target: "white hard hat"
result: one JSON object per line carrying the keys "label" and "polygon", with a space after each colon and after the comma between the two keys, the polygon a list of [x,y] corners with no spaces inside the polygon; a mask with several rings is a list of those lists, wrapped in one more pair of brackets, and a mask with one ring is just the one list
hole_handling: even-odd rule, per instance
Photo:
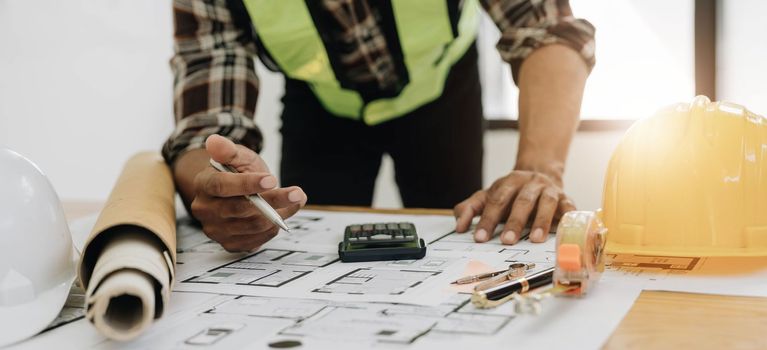
{"label": "white hard hat", "polygon": [[46,177],[32,162],[12,151],[0,147],[0,327],[0,347],[25,339],[44,329],[60,312],[75,276],[75,261],[71,236],[58,197]]}

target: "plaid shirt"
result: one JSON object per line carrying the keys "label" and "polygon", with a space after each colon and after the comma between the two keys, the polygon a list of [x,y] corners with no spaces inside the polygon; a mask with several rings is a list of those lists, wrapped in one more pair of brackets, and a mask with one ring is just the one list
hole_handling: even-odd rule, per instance
{"label": "plaid shirt", "polygon": [[[174,103],[176,128],[163,147],[163,155],[170,164],[181,154],[189,150],[203,148],[205,139],[212,134],[219,134],[257,151],[262,147],[262,135],[253,120],[259,85],[253,58],[258,54],[247,12],[241,0],[174,0],[175,38],[175,55],[170,62],[174,73]],[[574,18],[567,0],[481,0],[482,5],[502,33],[497,47],[503,59],[510,63],[515,80],[520,64],[533,50],[544,45],[557,43],[566,45],[578,51],[590,68],[594,63],[594,27],[586,20]],[[340,57],[346,78],[356,83],[376,86],[384,90],[400,82],[383,33],[377,21],[377,9],[367,0],[322,0],[323,9],[333,18],[330,37],[340,42]]]}

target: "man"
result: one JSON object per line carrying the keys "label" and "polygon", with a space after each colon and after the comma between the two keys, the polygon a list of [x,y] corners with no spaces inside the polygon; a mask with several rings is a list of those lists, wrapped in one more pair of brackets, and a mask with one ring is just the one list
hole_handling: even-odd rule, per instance
{"label": "man", "polygon": [[[162,150],[172,168],[178,189],[190,212],[202,223],[204,232],[230,252],[254,250],[277,234],[277,229],[241,196],[258,192],[287,218],[309,201],[315,204],[370,205],[375,180],[383,153],[391,154],[396,168],[396,179],[405,207],[454,207],[457,232],[467,232],[474,216],[482,216],[473,233],[477,242],[489,241],[498,223],[504,223],[501,242],[514,245],[528,221],[532,224],[531,242],[544,242],[554,219],[575,207],[562,190],[562,175],[568,148],[576,128],[584,84],[594,62],[594,29],[587,21],[573,18],[567,0],[481,0],[481,5],[503,33],[497,47],[503,58],[511,64],[513,76],[520,89],[519,104],[520,139],[516,163],[511,172],[481,191],[483,121],[476,49],[474,43],[479,6],[476,0],[174,0],[176,55],[171,62],[175,75],[175,107],[177,127]],[[253,120],[259,85],[252,60],[257,55],[269,68],[286,74],[282,129],[283,138],[281,172],[282,189],[258,154],[263,140]],[[208,164],[209,157],[237,168],[242,174],[216,173]]]}

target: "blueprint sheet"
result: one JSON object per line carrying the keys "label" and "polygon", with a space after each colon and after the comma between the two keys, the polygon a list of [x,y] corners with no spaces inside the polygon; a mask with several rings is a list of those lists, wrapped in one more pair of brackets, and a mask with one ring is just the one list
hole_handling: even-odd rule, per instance
{"label": "blueprint sheet", "polygon": [[[171,349],[287,348],[320,349],[368,348],[403,349],[464,349],[479,346],[516,346],[598,348],[603,344],[631,306],[641,290],[635,284],[606,280],[584,299],[557,298],[545,300],[541,316],[515,315],[510,304],[487,310],[476,309],[469,301],[471,286],[454,286],[449,282],[466,275],[505,268],[512,262],[536,263],[536,270],[552,266],[554,258],[554,235],[546,243],[534,244],[524,240],[513,246],[502,245],[497,238],[484,244],[474,243],[471,235],[453,233],[453,217],[344,213],[304,210],[287,221],[292,233],[283,232],[256,252],[237,254],[226,253],[186,219],[179,220],[177,277],[168,311],[147,332],[132,342],[116,343],[105,339],[73,309],[55,327],[22,344],[18,348]],[[419,236],[430,244],[425,259],[350,264],[338,261],[337,246],[347,224],[382,221],[415,222]],[[88,224],[86,219],[72,225],[75,237]]]}
{"label": "blueprint sheet", "polygon": [[639,289],[740,296],[767,297],[767,257],[675,257],[621,254],[608,254],[609,265],[603,279],[625,284],[633,284]]}

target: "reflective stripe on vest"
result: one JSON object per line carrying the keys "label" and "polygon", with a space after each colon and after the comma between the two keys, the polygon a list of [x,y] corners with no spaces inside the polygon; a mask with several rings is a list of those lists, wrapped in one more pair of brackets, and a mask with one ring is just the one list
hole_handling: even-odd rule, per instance
{"label": "reflective stripe on vest", "polygon": [[324,45],[318,33],[305,2],[318,0],[243,0],[262,43],[274,60],[289,78],[306,81],[326,110],[339,116],[363,120],[367,125],[374,125],[401,116],[439,97],[442,93],[445,81],[452,65],[462,57],[476,36],[479,9],[476,0],[465,0],[458,24],[458,35],[454,38],[446,0],[391,0],[398,35],[410,81],[396,97],[375,99],[366,104],[356,91],[342,88],[332,68]]}

